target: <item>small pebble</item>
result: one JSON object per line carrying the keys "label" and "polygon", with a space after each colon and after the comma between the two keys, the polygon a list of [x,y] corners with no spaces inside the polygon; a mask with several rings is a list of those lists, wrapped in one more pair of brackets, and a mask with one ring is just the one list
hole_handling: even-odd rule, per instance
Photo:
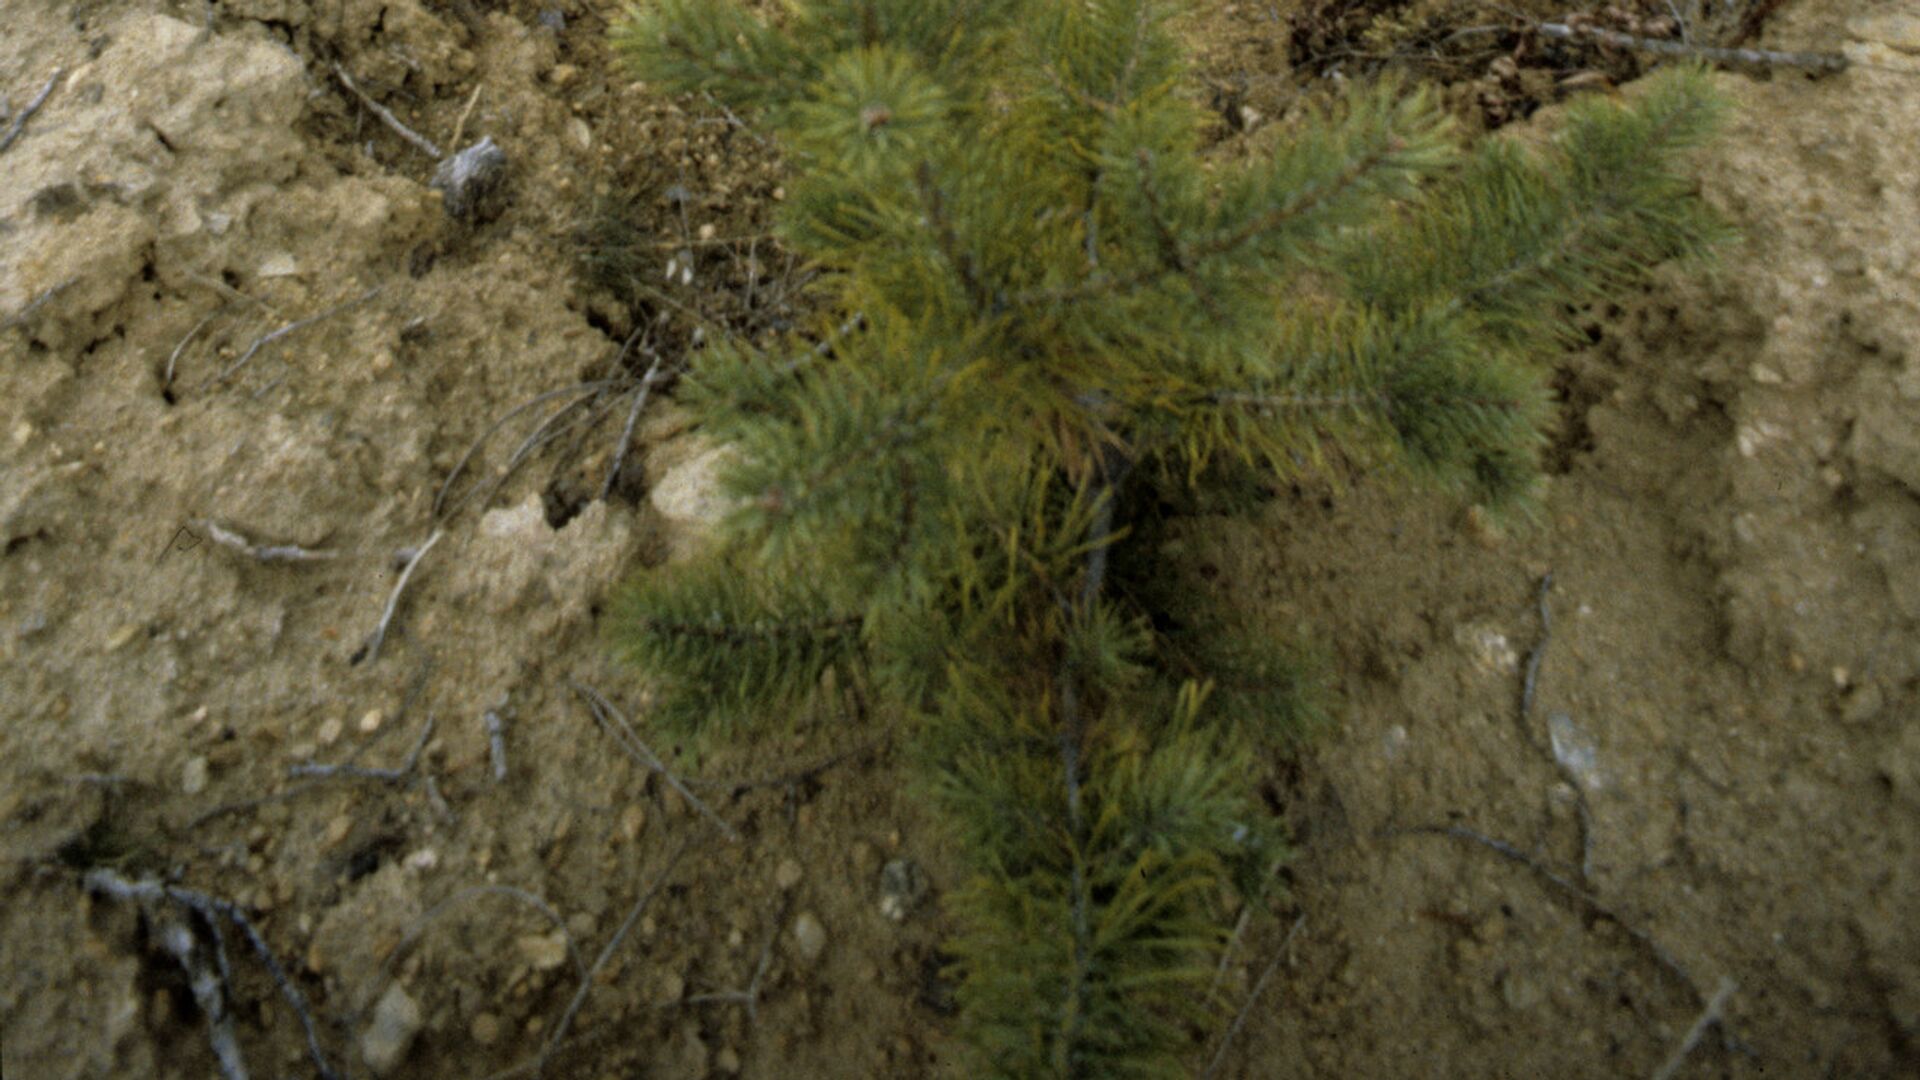
{"label": "small pebble", "polygon": [[795,919],[792,932],[797,953],[802,960],[810,963],[818,960],[825,950],[827,943],[826,930],[818,918],[811,912],[803,912]]}
{"label": "small pebble", "polygon": [[560,931],[545,935],[525,935],[518,938],[516,944],[531,965],[538,971],[549,971],[560,967],[567,959],[566,938]]}
{"label": "small pebble", "polygon": [[317,740],[321,746],[332,746],[338,741],[344,730],[344,721],[338,717],[332,717],[322,723],[317,734]]}
{"label": "small pebble", "polygon": [[882,871],[881,880],[882,895],[880,910],[884,916],[895,922],[904,921],[926,894],[928,885],[925,873],[912,859],[899,858],[888,862]]}
{"label": "small pebble", "polygon": [[724,1047],[716,1053],[714,1060],[715,1067],[721,1071],[731,1075],[739,1072],[741,1063],[738,1053],[731,1047]]}
{"label": "small pebble", "polygon": [[346,839],[352,827],[352,818],[344,814],[334,818],[330,821],[323,839],[322,850],[327,850],[333,848]]}
{"label": "small pebble", "polygon": [[647,817],[644,807],[636,803],[627,807],[622,816],[622,832],[627,842],[632,842],[638,838],[645,828]]}
{"label": "small pebble", "polygon": [[394,1070],[405,1057],[422,1024],[421,1010],[397,982],[389,986],[376,1007],[373,1020],[361,1040],[362,1056],[371,1070],[378,1075],[386,1075]]}
{"label": "small pebble", "polygon": [[791,858],[785,858],[778,866],[775,873],[775,885],[782,891],[788,891],[795,887],[802,879],[803,871],[799,863]]}
{"label": "small pebble", "polygon": [[498,1017],[490,1013],[481,1013],[474,1018],[470,1027],[470,1035],[475,1042],[482,1046],[492,1046],[500,1035],[501,1023]]}
{"label": "small pebble", "polygon": [[187,761],[182,771],[182,789],[185,794],[195,795],[205,790],[209,776],[209,760],[203,756],[196,756]]}
{"label": "small pebble", "polygon": [[377,708],[369,711],[362,716],[358,723],[358,728],[361,733],[366,734],[377,732],[384,722],[385,718],[383,712]]}

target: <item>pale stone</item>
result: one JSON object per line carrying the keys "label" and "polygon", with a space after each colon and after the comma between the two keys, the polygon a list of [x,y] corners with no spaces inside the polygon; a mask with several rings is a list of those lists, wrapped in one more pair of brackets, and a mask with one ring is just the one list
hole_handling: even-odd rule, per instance
{"label": "pale stone", "polygon": [[827,945],[827,933],[821,921],[811,912],[803,912],[795,920],[792,931],[795,948],[799,958],[808,963],[816,962],[824,952]]}
{"label": "pale stone", "polygon": [[389,987],[376,1006],[372,1022],[361,1038],[362,1056],[369,1068],[377,1075],[385,1076],[391,1073],[405,1057],[422,1025],[421,1009],[396,982]]}

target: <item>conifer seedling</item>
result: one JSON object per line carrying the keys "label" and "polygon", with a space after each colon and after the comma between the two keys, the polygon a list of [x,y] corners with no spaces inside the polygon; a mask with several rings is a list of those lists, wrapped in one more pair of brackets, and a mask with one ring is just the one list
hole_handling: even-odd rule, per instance
{"label": "conifer seedling", "polygon": [[777,223],[784,245],[820,270],[822,325],[772,348],[710,341],[680,387],[703,432],[735,448],[721,481],[736,506],[704,559],[643,574],[623,591],[610,625],[619,650],[661,690],[650,721],[705,741],[749,737],[849,688],[901,720],[911,783],[928,796],[972,876],[947,895],[965,1077],[1179,1076],[1224,1007],[1208,993],[1230,899],[1260,904],[1284,852],[1279,827],[1256,794],[1262,756],[1319,707],[1297,646],[1185,594],[1165,549],[1171,521],[1289,479],[1370,469],[1445,489],[1492,511],[1524,514],[1537,495],[1552,354],[1567,342],[1566,307],[1629,286],[1657,261],[1703,255],[1722,229],[1694,196],[1677,157],[1712,131],[1719,106],[1700,70],[1658,73],[1633,105],[1585,101],[1535,150],[1501,138],[1465,148],[1429,94],[1391,83],[1364,88],[1289,128],[1270,155],[1246,164],[1209,163],[1198,151],[1203,119],[1184,78],[1179,4],[1163,0],[791,0],[769,20],[718,0],[646,0],[617,25],[616,43],[640,77],[666,89],[716,98],[777,138],[792,174]]}

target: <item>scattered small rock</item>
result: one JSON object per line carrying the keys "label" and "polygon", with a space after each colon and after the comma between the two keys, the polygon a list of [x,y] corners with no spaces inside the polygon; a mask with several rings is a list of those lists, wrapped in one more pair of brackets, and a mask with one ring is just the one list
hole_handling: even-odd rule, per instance
{"label": "scattered small rock", "polygon": [[187,761],[182,771],[181,787],[185,794],[195,795],[205,790],[209,777],[209,760],[203,756],[195,756]]}
{"label": "scattered small rock", "polygon": [[1851,724],[1865,723],[1878,716],[1884,706],[1884,693],[1876,683],[1869,681],[1853,686],[1842,700],[1841,715],[1843,720]]}
{"label": "scattered small rock", "polygon": [[491,1013],[479,1013],[472,1021],[469,1032],[472,1039],[481,1046],[491,1046],[498,1040],[501,1029],[501,1020]]}
{"label": "scattered small rock", "polygon": [[362,1056],[368,1066],[375,1074],[384,1076],[392,1072],[405,1057],[422,1024],[421,1010],[397,982],[389,987],[376,1006],[373,1020],[361,1039]]}
{"label": "scattered small rock", "polygon": [[717,1069],[730,1075],[738,1074],[741,1067],[741,1062],[738,1054],[731,1046],[720,1048],[714,1058],[714,1064]]}
{"label": "scattered small rock", "polygon": [[1549,732],[1552,751],[1556,759],[1585,789],[1596,790],[1602,786],[1602,777],[1598,765],[1598,751],[1592,739],[1565,713],[1552,713],[1549,718]]}
{"label": "scattered small rock", "polygon": [[508,161],[505,153],[489,136],[442,161],[430,182],[430,187],[442,192],[444,208],[449,216],[459,219],[473,218],[477,223],[492,220],[503,207],[497,196],[503,187]]}
{"label": "scattered small rock", "polygon": [[827,936],[825,928],[817,916],[810,912],[803,912],[795,920],[792,931],[796,952],[803,961],[810,963],[817,961],[824,952],[827,944]]}
{"label": "scattered small rock", "polygon": [[636,803],[628,806],[622,817],[622,832],[626,840],[631,843],[637,839],[645,828],[647,817],[644,807]]}
{"label": "scattered small rock", "polygon": [[566,939],[563,933],[556,931],[545,935],[524,935],[518,938],[516,944],[533,968],[542,972],[556,969],[565,963],[567,956]]}
{"label": "scattered small rock", "polygon": [[344,721],[336,716],[328,719],[322,723],[317,734],[317,741],[322,746],[332,746],[338,741],[344,730]]}
{"label": "scattered small rock", "polygon": [[882,869],[880,912],[894,922],[904,921],[929,890],[927,876],[917,863],[907,858],[897,858],[888,862]]}
{"label": "scattered small rock", "polygon": [[797,861],[791,858],[786,858],[780,863],[775,872],[774,879],[777,888],[784,892],[792,889],[800,882],[803,876],[803,869]]}
{"label": "scattered small rock", "polygon": [[361,717],[358,723],[358,730],[364,734],[371,734],[378,731],[383,724],[385,718],[382,710],[377,708],[370,710]]}

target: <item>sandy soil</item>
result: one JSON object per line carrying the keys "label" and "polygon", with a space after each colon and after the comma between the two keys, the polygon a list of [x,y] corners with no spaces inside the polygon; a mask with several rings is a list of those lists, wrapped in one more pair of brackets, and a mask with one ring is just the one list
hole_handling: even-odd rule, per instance
{"label": "sandy soil", "polygon": [[[0,132],[59,68],[53,91],[0,158],[0,1046],[6,1077],[212,1076],[207,1024],[156,920],[80,885],[86,871],[165,881],[240,904],[313,1012],[327,1058],[362,1075],[369,1052],[393,1076],[486,1076],[541,1054],[575,998],[581,970],[618,938],[546,1069],[549,1076],[919,1076],[940,1074],[952,1003],[938,972],[952,857],[911,802],[879,733],[826,724],[699,758],[657,745],[698,806],[620,750],[575,685],[602,693],[646,732],[644,680],[609,661],[595,616],[612,584],[697,544],[710,451],[685,437],[663,387],[639,415],[631,453],[602,498],[639,385],[709,333],[763,334],[794,322],[802,274],[762,234],[781,179],[772,151],[718,110],[638,86],[609,62],[606,1],[224,0],[215,5],[13,0],[0,24]],[[1267,978],[1217,1076],[1646,1076],[1667,1060],[1725,979],[1724,1024],[1690,1053],[1679,1076],[1896,1076],[1920,1069],[1920,351],[1920,143],[1920,22],[1895,2],[1785,3],[1756,44],[1847,52],[1845,75],[1719,76],[1738,106],[1729,136],[1701,162],[1704,190],[1746,233],[1710,280],[1668,274],[1644,294],[1579,314],[1591,346],[1554,361],[1565,404],[1545,522],[1503,534],[1454,506],[1376,486],[1291,492],[1257,521],[1199,523],[1193,536],[1229,594],[1316,629],[1336,661],[1340,725],[1273,768],[1272,797],[1299,837],[1287,902],[1251,918],[1223,977],[1237,1002]],[[1283,9],[1208,0],[1197,23],[1203,88],[1222,106],[1216,153],[1247,153],[1298,104]],[[490,135],[511,161],[504,199],[481,219],[451,220],[428,183],[435,166],[346,92],[333,66],[446,152]],[[229,931],[234,1034],[257,1075],[312,1075],[302,1030],[250,946]],[[377,652],[367,647],[409,556],[428,542]],[[524,402],[579,385],[512,417],[462,469],[468,447]],[[312,761],[392,774],[293,776]],[[486,715],[500,719],[506,775],[496,778]],[[509,456],[551,416],[555,422],[510,474]],[[330,558],[273,561],[261,547],[292,546]]]}

